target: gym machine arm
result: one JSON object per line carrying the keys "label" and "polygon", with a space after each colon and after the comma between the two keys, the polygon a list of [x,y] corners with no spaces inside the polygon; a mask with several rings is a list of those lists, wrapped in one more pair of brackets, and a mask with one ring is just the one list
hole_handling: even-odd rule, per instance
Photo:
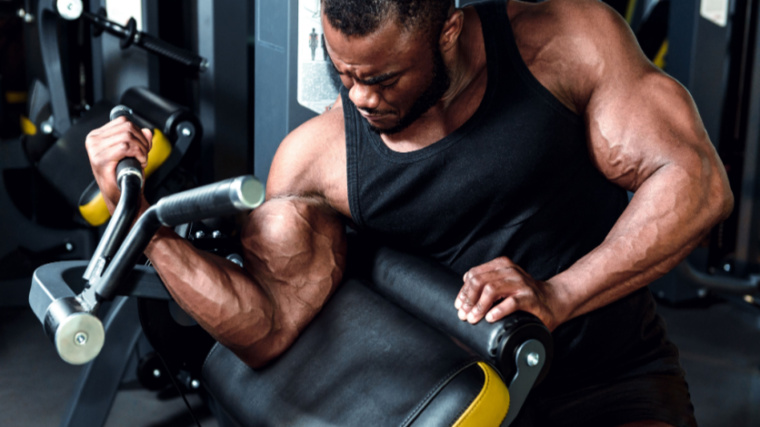
{"label": "gym machine arm", "polygon": [[92,23],[95,28],[95,35],[99,35],[104,31],[119,38],[121,48],[125,49],[134,44],[150,52],[176,61],[199,72],[205,71],[208,67],[208,60],[198,55],[165,42],[137,29],[135,18],[130,18],[125,27],[106,18],[104,11],[99,14],[94,14],[83,10],[82,0],[58,0],[56,4],[57,11],[62,18],[69,20],[75,20],[83,17]]}
{"label": "gym machine arm", "polygon": [[105,339],[103,326],[96,314],[102,302],[113,299],[121,290],[136,262],[154,233],[162,226],[172,227],[198,220],[226,215],[255,208],[263,202],[264,196],[263,184],[251,176],[243,176],[218,182],[165,197],[146,211],[124,237],[138,210],[142,175],[139,167],[129,166],[129,158],[121,161],[117,173],[121,196],[113,217],[83,277],[86,283],[83,291],[76,296],[64,277],[64,272],[71,269],[70,262],[55,263],[44,265],[35,271],[29,296],[29,303],[63,360],[73,364],[87,363],[99,354]]}

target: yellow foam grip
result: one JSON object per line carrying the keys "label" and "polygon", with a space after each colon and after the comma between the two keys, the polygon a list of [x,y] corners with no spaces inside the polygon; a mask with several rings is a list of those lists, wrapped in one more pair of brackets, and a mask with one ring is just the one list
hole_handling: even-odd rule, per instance
{"label": "yellow foam grip", "polygon": [[510,398],[508,389],[497,372],[489,365],[483,362],[479,362],[478,365],[483,371],[485,379],[483,387],[478,395],[472,403],[454,424],[453,427],[472,427],[499,426],[506,416],[509,408]]}
{"label": "yellow foam grip", "polygon": [[[152,147],[148,155],[148,163],[144,171],[146,179],[160,166],[166,161],[171,153],[172,146],[167,137],[159,129],[153,129]],[[85,204],[79,206],[80,213],[85,220],[92,226],[99,226],[105,223],[111,217],[102,195],[98,190],[98,194]]]}
{"label": "yellow foam grip", "polygon": [[26,117],[22,116],[20,118],[20,124],[23,134],[30,136],[36,135],[37,131],[37,129],[34,123]]}

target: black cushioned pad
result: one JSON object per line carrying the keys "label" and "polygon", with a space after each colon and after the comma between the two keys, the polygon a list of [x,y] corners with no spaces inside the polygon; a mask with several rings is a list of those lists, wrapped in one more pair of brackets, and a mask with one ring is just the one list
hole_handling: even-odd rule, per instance
{"label": "black cushioned pad", "polygon": [[85,146],[85,140],[89,132],[106,124],[109,120],[109,114],[113,105],[105,101],[100,101],[92,106],[81,118],[42,155],[37,168],[43,176],[64,198],[71,208],[77,209],[81,194],[94,179]]}
{"label": "black cushioned pad", "polygon": [[[478,359],[458,346],[453,341],[387,301],[355,279],[349,279],[341,285],[325,307],[289,350],[266,368],[254,370],[245,365],[229,350],[217,344],[209,355],[203,369],[204,385],[228,414],[243,426],[273,426],[294,425],[315,426],[338,425],[354,426],[365,425],[418,425],[415,421],[437,425],[453,423],[464,408],[455,404],[428,405],[445,385],[457,386],[457,390],[446,392],[445,396],[459,395],[455,400],[473,401],[483,381],[468,371]],[[463,372],[471,381],[451,381]],[[441,411],[438,416],[429,411]]]}

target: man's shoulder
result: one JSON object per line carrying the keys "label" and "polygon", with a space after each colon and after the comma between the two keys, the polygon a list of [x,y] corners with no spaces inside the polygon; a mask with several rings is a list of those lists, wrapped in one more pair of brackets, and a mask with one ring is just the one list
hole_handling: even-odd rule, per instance
{"label": "man's shoulder", "polygon": [[295,151],[294,156],[305,151],[313,151],[311,155],[317,155],[329,147],[333,147],[337,144],[342,145],[345,139],[344,120],[341,102],[338,102],[323,113],[308,120],[300,125],[287,135],[282,145]]}
{"label": "man's shoulder", "polygon": [[[345,177],[345,134],[342,108],[339,103],[330,110],[305,122],[294,130],[282,141],[273,160],[267,185],[269,195],[318,195],[331,200],[344,198],[335,189]],[[339,204],[339,200],[334,201]]]}
{"label": "man's shoulder", "polygon": [[[513,26],[517,25],[519,28],[531,29],[535,32],[550,34],[590,34],[607,29],[609,25],[616,26],[625,20],[612,8],[600,0],[548,0],[537,3],[529,3],[522,1],[510,0],[507,5],[509,16]],[[588,25],[592,23],[596,25]]]}
{"label": "man's shoulder", "polygon": [[521,55],[531,71],[540,81],[566,103],[578,104],[579,99],[585,99],[602,77],[602,73],[616,67],[626,66],[628,60],[638,61],[638,49],[632,32],[623,18],[612,8],[598,0],[550,0],[537,4],[510,1],[508,10],[516,42]]}

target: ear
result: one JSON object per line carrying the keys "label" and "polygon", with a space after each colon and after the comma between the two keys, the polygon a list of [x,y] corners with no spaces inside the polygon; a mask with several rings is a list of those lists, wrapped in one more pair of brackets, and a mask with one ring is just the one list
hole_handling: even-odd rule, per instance
{"label": "ear", "polygon": [[439,45],[442,52],[444,52],[455,46],[461,33],[464,22],[464,12],[460,9],[455,9],[449,16],[445,22],[439,39]]}

